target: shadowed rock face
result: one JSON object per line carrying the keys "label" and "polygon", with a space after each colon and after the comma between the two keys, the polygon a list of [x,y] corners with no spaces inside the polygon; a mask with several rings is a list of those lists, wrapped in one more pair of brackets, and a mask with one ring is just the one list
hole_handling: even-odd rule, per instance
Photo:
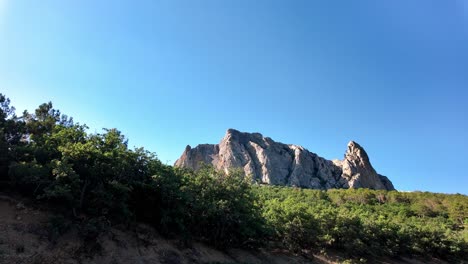
{"label": "shadowed rock face", "polygon": [[175,162],[175,166],[190,168],[196,170],[204,163],[213,165],[217,169],[227,170],[231,168],[241,168],[256,181],[263,183],[275,185],[283,185],[317,189],[344,188],[364,188],[394,190],[392,183],[387,177],[377,174],[370,162],[367,154],[360,145],[352,141],[349,144],[343,160],[327,160],[297,145],[291,145],[275,142],[271,138],[265,137],[258,133],[243,133],[230,128],[219,144],[203,144],[193,148],[187,146],[181,157]]}

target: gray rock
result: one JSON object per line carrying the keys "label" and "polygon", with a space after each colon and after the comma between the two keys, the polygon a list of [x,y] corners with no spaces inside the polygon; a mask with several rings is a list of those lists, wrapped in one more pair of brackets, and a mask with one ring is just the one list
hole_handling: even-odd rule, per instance
{"label": "gray rock", "polygon": [[370,163],[368,156],[364,149],[360,145],[353,141],[348,143],[348,148],[343,161],[342,162],[342,177],[348,179],[349,186],[353,188],[362,188],[383,189],[387,189],[385,185],[379,176]]}
{"label": "gray rock", "polygon": [[389,177],[384,176],[379,174],[379,177],[381,181],[385,187],[386,190],[395,190],[395,189],[392,183],[388,178]]}
{"label": "gray rock", "polygon": [[393,184],[387,177],[380,175],[374,170],[364,149],[358,144],[352,141],[348,145],[344,160],[327,160],[297,145],[290,145],[277,142],[258,133],[243,133],[230,128],[219,144],[203,144],[193,148],[187,146],[181,157],[175,162],[175,166],[198,170],[203,163],[210,164],[218,169],[227,171],[232,168],[240,168],[255,181],[267,184],[293,186],[317,189],[344,188],[364,188],[394,190]]}

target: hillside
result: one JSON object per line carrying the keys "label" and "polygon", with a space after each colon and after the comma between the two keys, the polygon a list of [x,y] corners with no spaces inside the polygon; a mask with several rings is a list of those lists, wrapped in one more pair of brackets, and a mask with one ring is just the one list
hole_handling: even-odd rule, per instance
{"label": "hillside", "polygon": [[[466,263],[468,254],[468,197],[460,194],[441,194],[422,192],[405,193],[364,188],[317,190],[259,184],[248,178],[242,168],[217,168],[205,164],[195,170],[165,165],[154,154],[142,148],[129,148],[125,137],[118,129],[106,129],[101,133],[89,133],[86,126],[75,122],[48,103],[42,104],[32,113],[25,112],[19,117],[7,98],[0,93],[0,190],[6,194],[0,206],[1,232],[0,255],[6,263],[27,261],[49,263],[51,258],[64,263],[76,261],[102,263],[125,263],[127,257],[138,264],[151,259],[173,264],[172,258],[179,259],[180,263],[197,262],[271,262],[289,259],[301,262],[316,261],[319,257],[329,261],[335,257],[348,262],[398,263],[407,259],[422,259],[427,263],[443,260],[452,263]],[[363,149],[353,142],[348,148],[346,159],[351,165],[358,164],[360,171],[374,172]],[[241,248],[240,255],[228,253]],[[364,185],[362,178],[351,175]],[[151,238],[133,239],[141,235]],[[143,250],[138,243],[147,243]]]}
{"label": "hillside", "polygon": [[270,263],[274,264],[287,263],[333,263],[333,258],[322,257],[314,261],[312,255],[308,258],[280,252],[268,252],[264,250],[253,251],[238,249],[221,250],[197,242],[185,245],[176,239],[169,239],[160,235],[153,227],[140,223],[131,227],[117,226],[110,228],[106,233],[101,235],[94,241],[86,240],[78,233],[82,230],[72,226],[72,222],[49,211],[46,206],[38,204],[33,201],[9,194],[0,193],[0,263],[44,264],[51,263],[88,263],[103,264],[146,263],[159,264],[206,263]]}
{"label": "hillside", "polygon": [[[321,264],[344,263],[353,263],[350,261],[346,262],[347,256],[339,251],[333,251],[328,254],[311,251],[299,255],[288,253],[288,251],[271,248],[251,249],[229,248],[221,250],[197,241],[186,245],[176,238],[171,239],[160,235],[154,227],[141,223],[130,226],[115,225],[91,240],[80,234],[85,228],[78,223],[88,221],[83,218],[78,220],[67,219],[53,211],[47,205],[9,193],[0,193],[0,263],[71,263],[100,263],[104,264],[133,263],[274,263],[312,263]],[[439,259],[413,256],[414,257],[385,258],[381,257],[372,259],[371,263],[421,264],[425,263],[444,264],[448,262]],[[289,189],[272,189],[262,194],[264,200],[269,194],[281,199],[300,199],[304,201],[307,196],[292,189],[294,195],[288,195]],[[355,199],[359,196],[348,196],[348,199]]]}
{"label": "hillside", "polygon": [[[49,210],[47,205],[9,193],[0,193],[0,263],[44,264],[49,263],[95,263],[103,264],[138,263],[170,264],[195,263],[269,263],[273,264],[300,263],[322,264],[349,263],[354,262],[338,251],[333,251],[328,254],[311,251],[299,255],[288,253],[288,251],[263,248],[259,249],[245,249],[235,248],[221,249],[198,242],[184,244],[178,239],[161,236],[154,227],[141,223],[130,226],[113,226],[93,240],[89,240],[79,234],[83,229],[72,220],[64,218]],[[434,258],[424,258],[414,257],[384,258],[375,258],[369,263],[422,264],[426,263],[441,264],[453,263]],[[364,259],[362,258],[355,263],[361,263]]]}

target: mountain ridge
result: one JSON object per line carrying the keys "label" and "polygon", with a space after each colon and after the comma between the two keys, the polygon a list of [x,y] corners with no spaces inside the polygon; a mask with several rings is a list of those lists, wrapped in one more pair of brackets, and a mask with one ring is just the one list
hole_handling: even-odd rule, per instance
{"label": "mountain ridge", "polygon": [[234,129],[228,129],[219,144],[200,144],[193,148],[188,145],[179,159],[175,162],[174,166],[198,170],[203,163],[212,165],[216,168],[227,171],[232,168],[242,168],[246,175],[250,175],[257,182],[274,185],[294,186],[298,187],[316,189],[347,188],[364,188],[388,190],[395,190],[391,181],[385,176],[378,174],[371,164],[368,156],[364,148],[354,141],[350,141],[343,160],[327,160],[299,145],[279,143],[259,133],[240,132]]}

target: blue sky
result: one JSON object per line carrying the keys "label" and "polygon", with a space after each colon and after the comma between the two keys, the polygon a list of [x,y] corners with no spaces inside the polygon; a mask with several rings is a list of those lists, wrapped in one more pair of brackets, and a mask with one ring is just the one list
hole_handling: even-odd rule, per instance
{"label": "blue sky", "polygon": [[142,146],[156,153],[163,162],[174,163],[187,144],[218,143],[228,128],[261,133],[281,142],[299,144],[329,159],[342,158],[349,140],[354,140],[364,146],[378,172],[388,176],[398,189],[468,194],[467,152],[468,142],[468,0],[415,1],[278,1],[274,0],[198,1],[50,1],[0,0],[0,92],[6,94],[20,113],[25,109],[32,110],[41,103],[51,100],[58,109],[89,125],[91,132],[100,132],[102,128],[116,127],[129,137],[131,146]]}

